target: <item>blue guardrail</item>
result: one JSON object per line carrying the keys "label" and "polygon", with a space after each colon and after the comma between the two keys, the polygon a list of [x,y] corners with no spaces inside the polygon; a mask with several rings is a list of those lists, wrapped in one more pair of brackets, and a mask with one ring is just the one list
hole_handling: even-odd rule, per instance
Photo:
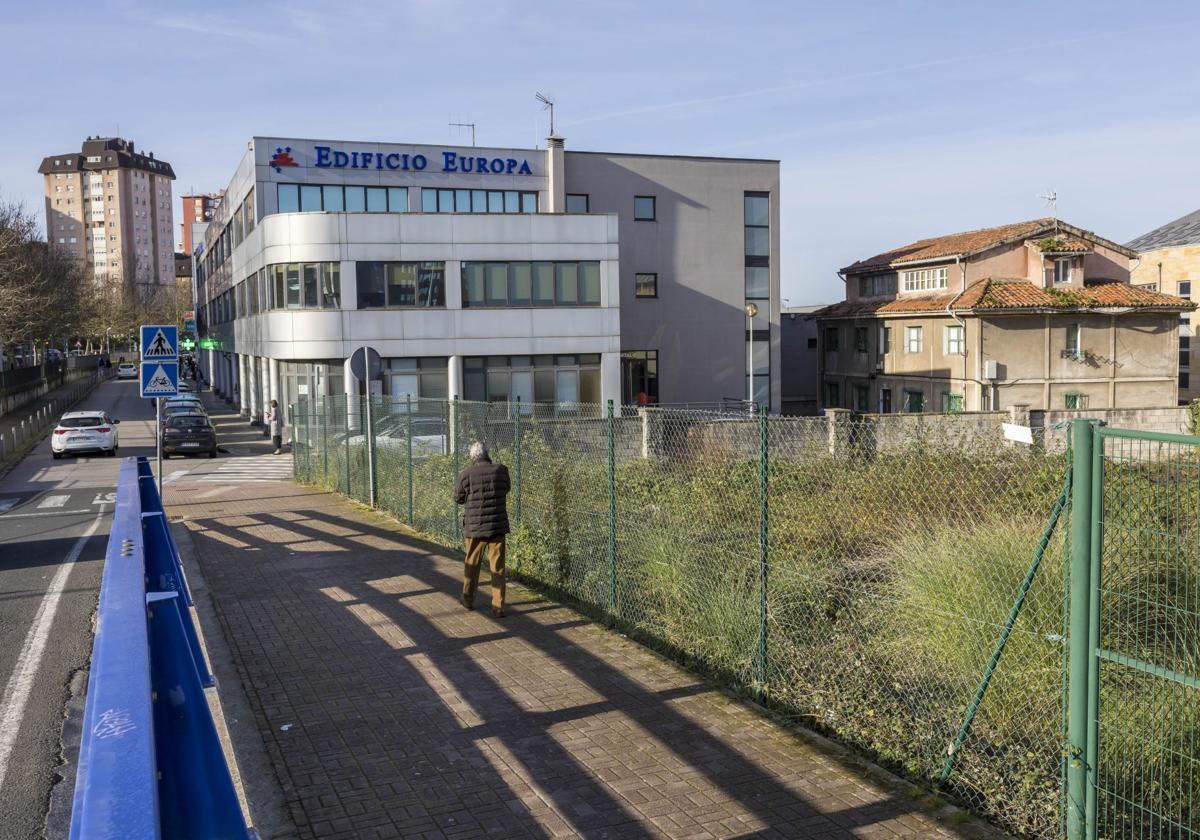
{"label": "blue guardrail", "polygon": [[241,810],[203,688],[215,684],[204,657],[189,607],[192,601],[147,458],[125,459],[120,469],[112,528],[107,548],[87,692],[70,834],[71,840],[139,840],[143,838],[252,838]]}

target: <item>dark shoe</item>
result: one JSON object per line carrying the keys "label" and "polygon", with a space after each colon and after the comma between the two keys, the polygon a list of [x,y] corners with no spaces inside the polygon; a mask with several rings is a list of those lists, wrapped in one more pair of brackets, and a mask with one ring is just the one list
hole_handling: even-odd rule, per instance
{"label": "dark shoe", "polygon": [[505,611],[501,608],[492,607],[492,613],[495,618],[504,618],[506,615]]}
{"label": "dark shoe", "polygon": [[465,609],[470,610],[474,610],[474,605],[473,601],[469,599],[465,594],[462,594],[460,600]]}

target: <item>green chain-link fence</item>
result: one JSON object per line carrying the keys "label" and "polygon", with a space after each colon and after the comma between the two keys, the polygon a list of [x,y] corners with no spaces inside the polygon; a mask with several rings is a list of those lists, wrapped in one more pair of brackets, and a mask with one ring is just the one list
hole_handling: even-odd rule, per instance
{"label": "green chain-link fence", "polygon": [[[999,428],[933,420],[880,425],[846,417],[790,418],[712,410],[455,402],[331,397],[294,408],[297,477],[369,503],[373,462],[376,506],[453,549],[461,545],[453,488],[471,442],[482,439],[513,474],[509,567],[517,576],[613,619],[692,665],[708,670],[917,779],[942,785],[979,812],[1025,837],[1061,837],[1064,825],[1068,571],[1066,517],[1053,529],[1066,497],[1069,455],[1049,440],[1029,446],[1006,442]],[[1141,765],[1113,762],[1107,788],[1120,792],[1136,784]],[[1155,738],[1153,716],[1125,716],[1131,737]],[[1138,632],[1119,616],[1115,632]],[[1186,643],[1195,657],[1195,632]]]}

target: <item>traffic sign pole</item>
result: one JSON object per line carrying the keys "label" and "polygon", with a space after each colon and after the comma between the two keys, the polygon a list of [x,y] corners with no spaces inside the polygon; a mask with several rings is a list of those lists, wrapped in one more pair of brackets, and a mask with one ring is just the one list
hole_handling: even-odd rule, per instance
{"label": "traffic sign pole", "polygon": [[157,458],[157,473],[159,497],[161,503],[163,499],[162,492],[162,441],[161,404],[161,398],[155,397],[156,411]]}

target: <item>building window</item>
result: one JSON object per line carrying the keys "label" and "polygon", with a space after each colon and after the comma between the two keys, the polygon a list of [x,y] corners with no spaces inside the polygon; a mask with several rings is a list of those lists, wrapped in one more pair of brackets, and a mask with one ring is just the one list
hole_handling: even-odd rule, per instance
{"label": "building window", "polygon": [[635,296],[641,298],[653,298],[657,297],[657,273],[637,273],[635,276]]}
{"label": "building window", "polygon": [[1072,260],[1069,258],[1054,259],[1054,283],[1058,284],[1069,283],[1071,279],[1071,266]]}
{"label": "building window", "polygon": [[1065,408],[1069,410],[1083,410],[1087,408],[1088,399],[1086,394],[1075,392],[1069,392],[1064,395],[1064,400]]}
{"label": "building window", "polygon": [[902,272],[904,291],[916,291],[946,289],[948,285],[948,267],[912,270]]}
{"label": "building window", "polygon": [[904,390],[904,411],[907,413],[923,413],[925,401],[924,393],[921,391]]}
{"label": "building window", "polygon": [[1186,299],[1190,299],[1191,287],[1191,281],[1180,281],[1178,284],[1178,289],[1177,296]]}
{"label": "building window", "polygon": [[1179,371],[1178,378],[1178,385],[1180,389],[1188,390],[1189,386],[1189,371]]}
{"label": "building window", "polygon": [[896,273],[863,276],[859,280],[859,297],[870,297],[892,295],[896,294]]}
{"label": "building window", "polygon": [[869,390],[868,386],[862,385],[853,385],[854,410],[858,412],[867,412],[869,409]]}
{"label": "building window", "polygon": [[880,329],[880,355],[886,355],[891,353],[891,328],[887,326],[882,326]]}
{"label": "building window", "polygon": [[868,332],[866,327],[855,327],[855,349],[857,353],[868,353]]}
{"label": "building window", "polygon": [[485,307],[599,306],[600,302],[600,263],[596,261],[573,262],[462,262],[463,307]]}
{"label": "building window", "polygon": [[443,262],[375,262],[361,261],[356,264],[357,284],[357,308],[362,309],[390,307],[445,307],[445,274]]}
{"label": "building window", "polygon": [[659,399],[658,383],[657,350],[646,351],[623,351],[621,355],[622,371],[622,404],[639,406],[658,403]]}
{"label": "building window", "polygon": [[515,191],[423,188],[421,192],[422,212],[429,213],[477,213],[514,214],[519,213],[532,214],[538,212],[538,193]]}
{"label": "building window", "polygon": [[278,212],[282,213],[299,212],[300,207],[299,198],[299,185],[295,184],[277,184],[278,206]]}
{"label": "building window", "polygon": [[589,195],[585,194],[566,194],[566,213],[571,214],[585,214],[589,212]]}
{"label": "building window", "polygon": [[635,196],[634,205],[634,220],[656,220],[656,196]]}
{"label": "building window", "polygon": [[321,263],[298,263],[269,265],[263,270],[268,281],[268,300],[270,308],[279,309],[319,308],[328,309],[340,308],[340,263],[336,262]]}
{"label": "building window", "polygon": [[812,350],[817,349],[817,340],[814,336],[807,339],[807,349]]}
{"label": "building window", "polygon": [[839,345],[839,328],[835,327],[826,327],[824,333],[824,350],[828,352],[834,352],[838,351]]}
{"label": "building window", "polygon": [[1181,335],[1179,338],[1179,368],[1186,369],[1190,367],[1190,344],[1191,336]]}
{"label": "building window", "polygon": [[1080,324],[1076,323],[1074,324],[1069,324],[1066,329],[1066,344],[1065,351],[1068,358],[1077,359],[1081,357],[1081,346],[1080,339],[1081,331]]}
{"label": "building window", "polygon": [[950,325],[945,327],[944,340],[944,351],[945,355],[962,355],[965,349],[964,332],[962,325]]}
{"label": "building window", "polygon": [[464,395],[467,400],[495,402],[517,402],[532,404],[559,404],[559,410],[574,411],[579,403],[596,404],[600,403],[600,354],[573,354],[562,355],[465,357],[463,361]]}
{"label": "building window", "polygon": [[946,392],[942,392],[942,413],[961,413],[963,410],[963,396],[961,393]]}
{"label": "building window", "polygon": [[835,408],[839,407],[840,400],[839,385],[835,382],[825,382],[824,406],[830,408]]}
{"label": "building window", "polygon": [[922,352],[923,346],[923,328],[919,326],[910,326],[905,328],[906,340],[906,352],[911,353],[918,353]]}

